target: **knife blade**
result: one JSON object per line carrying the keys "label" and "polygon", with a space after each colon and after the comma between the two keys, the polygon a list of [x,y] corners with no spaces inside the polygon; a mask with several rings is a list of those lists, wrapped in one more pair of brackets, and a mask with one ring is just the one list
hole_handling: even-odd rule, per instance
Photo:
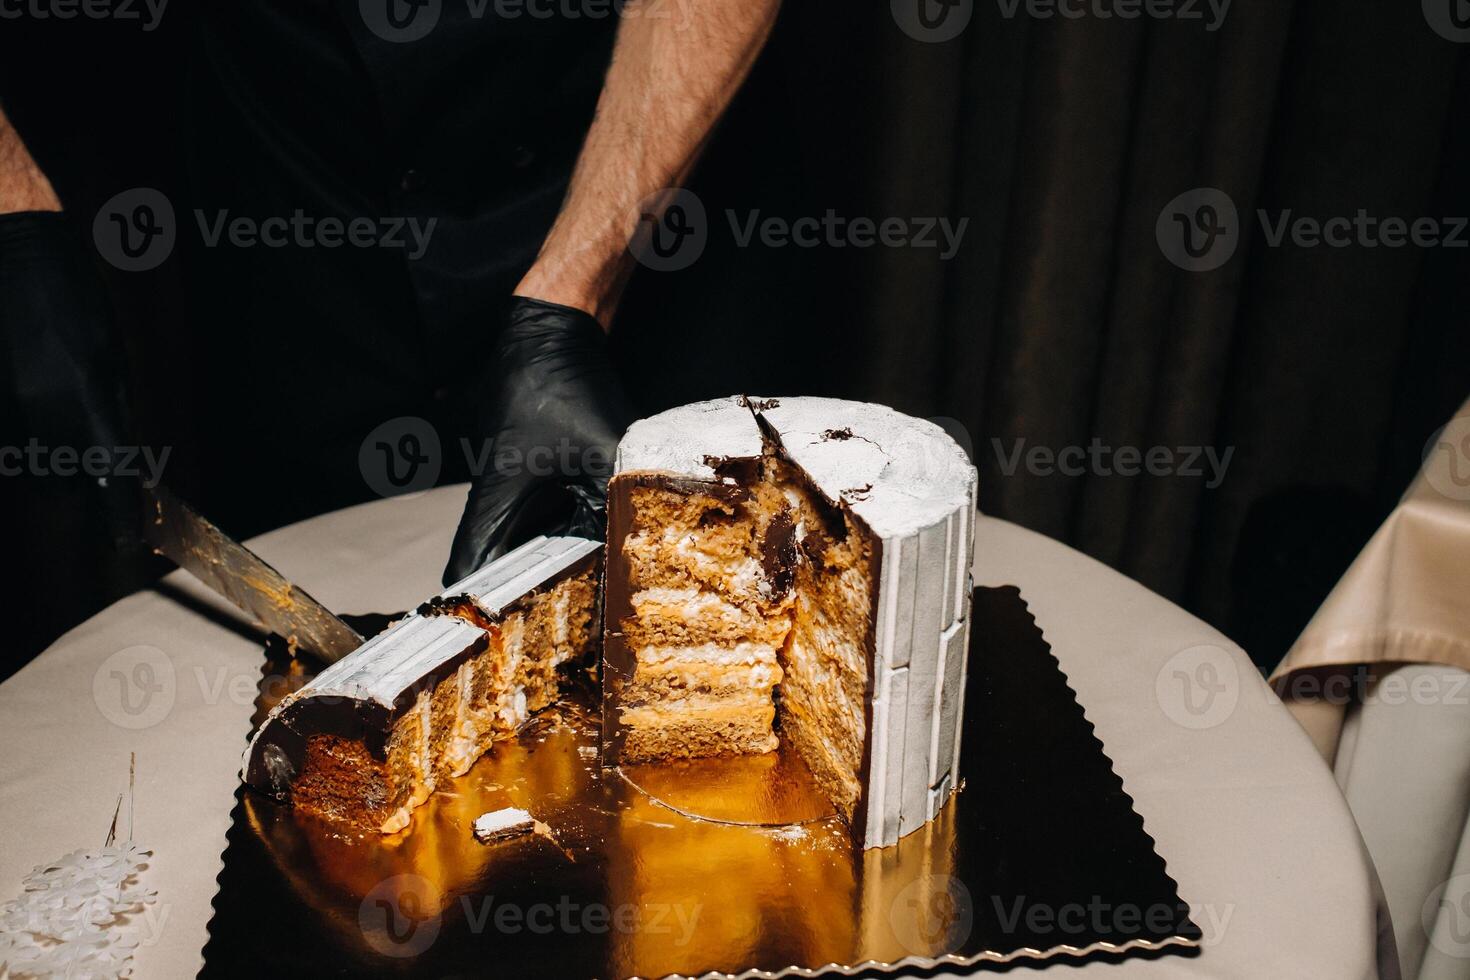
{"label": "knife blade", "polygon": [[147,509],[142,535],[150,546],[285,640],[293,653],[300,649],[327,663],[334,663],[361,645],[364,639],[350,626],[244,546],[235,541],[161,484],[146,492]]}

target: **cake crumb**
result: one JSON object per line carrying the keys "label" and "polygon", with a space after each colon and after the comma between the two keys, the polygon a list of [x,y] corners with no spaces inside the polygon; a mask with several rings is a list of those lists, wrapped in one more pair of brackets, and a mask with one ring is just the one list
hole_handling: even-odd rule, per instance
{"label": "cake crumb", "polygon": [[485,813],[476,818],[473,825],[474,836],[482,843],[489,843],[526,835],[537,829],[537,823],[527,811],[515,808],[506,808],[499,810]]}
{"label": "cake crumb", "polygon": [[476,839],[485,844],[500,843],[532,834],[545,839],[562,852],[569,861],[575,863],[575,856],[557,840],[549,825],[536,819],[527,811],[516,808],[504,808],[482,814],[473,823],[473,833]]}
{"label": "cake crumb", "polygon": [[808,836],[808,832],[804,826],[797,824],[774,828],[769,831],[769,835],[779,840],[791,842],[805,840]]}

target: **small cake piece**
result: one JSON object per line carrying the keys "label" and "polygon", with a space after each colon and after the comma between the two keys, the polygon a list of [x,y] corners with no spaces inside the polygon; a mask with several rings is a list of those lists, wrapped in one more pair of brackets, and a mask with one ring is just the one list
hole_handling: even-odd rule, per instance
{"label": "small cake piece", "polygon": [[407,827],[411,814],[444,780],[464,773],[495,740],[505,737],[557,697],[565,669],[587,665],[595,646],[600,544],[577,538],[537,538],[445,591],[281,701],[263,723],[247,750],[241,778],[249,785],[323,819],[359,830],[393,833]]}
{"label": "small cake piece", "polygon": [[248,749],[242,778],[249,784],[280,799],[289,799],[303,812],[356,829],[395,832],[407,825],[412,809],[427,800],[437,782],[436,749],[441,750],[448,732],[444,720],[444,703],[458,698],[458,667],[489,653],[487,633],[455,618],[409,616],[320,674],[314,681],[283,700],[267,718]]}
{"label": "small cake piece", "polygon": [[490,843],[530,834],[536,829],[536,821],[527,811],[515,808],[506,808],[499,810],[485,813],[476,818],[473,825],[474,836],[482,843]]}
{"label": "small cake piece", "polygon": [[825,398],[733,398],[691,404],[633,424],[622,441],[610,486],[603,677],[603,765],[646,763],[675,758],[770,752],[784,740],[796,751],[864,847],[888,846],[932,820],[955,789],[967,643],[976,473],[962,449],[939,427],[880,406]]}

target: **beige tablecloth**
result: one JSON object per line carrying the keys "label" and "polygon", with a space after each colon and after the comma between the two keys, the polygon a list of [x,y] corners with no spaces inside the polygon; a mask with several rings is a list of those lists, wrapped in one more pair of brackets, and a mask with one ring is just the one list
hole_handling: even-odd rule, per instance
{"label": "beige tablecloth", "polygon": [[1427,442],[1424,466],[1391,515],[1370,540],[1270,678],[1335,771],[1382,878],[1397,935],[1405,978],[1441,980],[1470,976],[1470,672],[1470,405],[1468,401],[1451,421]]}
{"label": "beige tablecloth", "polygon": [[[1206,936],[1202,956],[1088,965],[1082,974],[1126,980],[1191,977],[1349,980],[1381,976],[1374,874],[1332,775],[1242,654],[1221,635],[1154,594],[1063,545],[1004,522],[983,518],[977,526],[977,585],[1019,584]],[[137,838],[157,851],[147,881],[158,890],[161,904],[141,929],[138,977],[183,977],[198,970],[258,674],[259,641],[229,607],[177,572],[159,590],[130,596],[70,633],[0,688],[0,827],[0,893],[13,893],[30,867],[70,849],[102,842],[116,795],[125,784],[129,751],[138,756]],[[390,611],[408,607],[434,591],[463,498],[463,488],[446,488],[416,497],[376,502],[274,532],[251,542],[265,558],[332,608],[345,611]]]}

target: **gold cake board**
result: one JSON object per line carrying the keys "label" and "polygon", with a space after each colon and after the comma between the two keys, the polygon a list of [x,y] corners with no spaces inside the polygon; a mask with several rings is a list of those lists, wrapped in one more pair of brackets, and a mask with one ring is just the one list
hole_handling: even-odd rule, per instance
{"label": "gold cake board", "polygon": [[[1023,959],[1193,952],[1200,935],[1017,591],[980,589],[963,748],[969,782],[932,823],[887,849],[857,849],[793,752],[601,770],[595,690],[581,685],[416,810],[410,829],[395,835],[346,835],[250,791],[242,791],[220,881],[203,975],[483,975],[567,977],[757,976],[972,967]],[[549,831],[487,846],[472,837],[475,817],[505,807],[525,808]]]}

